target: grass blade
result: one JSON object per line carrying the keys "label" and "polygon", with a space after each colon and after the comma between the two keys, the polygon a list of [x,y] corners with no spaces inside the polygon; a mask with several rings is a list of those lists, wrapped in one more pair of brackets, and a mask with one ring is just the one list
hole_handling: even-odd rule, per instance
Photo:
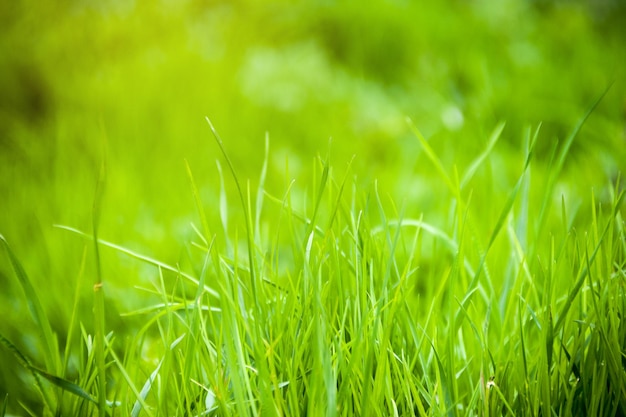
{"label": "grass blade", "polygon": [[106,175],[106,167],[104,158],[100,167],[93,204],[93,239],[96,267],[96,274],[93,287],[94,295],[94,319],[96,346],[96,361],[98,372],[98,395],[99,399],[98,404],[99,414],[101,417],[105,416],[106,412],[107,382],[107,373],[105,363],[105,334],[106,330],[105,315],[105,304],[103,288],[102,270],[101,266],[99,249],[98,234],[99,225]]}
{"label": "grass blade", "polygon": [[[473,278],[466,291],[466,295],[463,300],[463,308],[467,308],[470,298],[469,296],[474,289],[478,284],[481,273],[485,267],[486,259],[488,253],[496,239],[500,231],[503,227],[512,209],[523,181],[533,155],[534,148],[538,134],[538,128],[530,145],[526,159],[520,176],[514,187],[510,192],[506,202],[500,213],[492,232],[489,240]],[[461,326],[462,310],[456,313],[455,324],[456,331]]]}
{"label": "grass blade", "polygon": [[257,240],[257,245],[261,244],[258,240],[260,238],[260,224],[261,214],[263,206],[263,199],[265,192],[264,190],[267,172],[269,156],[269,134],[266,133],[265,142],[265,147],[264,160],[259,179],[259,184],[257,190],[256,200],[255,219],[254,223],[255,237]]}
{"label": "grass blade", "polygon": [[578,122],[566,139],[559,153],[555,164],[552,168],[548,177],[547,186],[542,202],[537,224],[537,230],[543,229],[545,217],[549,209],[552,195],[552,191],[561,172],[570,149],[575,139],[587,120],[608,92],[612,85],[609,85],[591,105],[583,116]]}
{"label": "grass blade", "polygon": [[206,116],[206,120],[210,127],[211,131],[222,154],[225,159],[233,177],[241,202],[242,208],[244,212],[247,241],[248,253],[250,268],[251,280],[253,288],[253,294],[257,296],[256,287],[256,280],[255,276],[256,272],[255,262],[253,254],[253,244],[254,240],[252,234],[251,219],[249,211],[249,206],[246,202],[245,197],[233,164],[225,149],[221,138],[209,118]]}
{"label": "grass blade", "polygon": [[498,140],[505,126],[505,122],[502,122],[497,125],[492,134],[488,142],[486,147],[481,154],[476,157],[467,170],[462,179],[460,185],[460,189],[464,188],[471,179],[477,170],[482,164],[489,154],[490,154]]}
{"label": "grass blade", "polygon": [[[68,347],[72,345],[76,321],[76,317],[78,316],[78,310],[80,295],[80,289],[84,275],[87,253],[87,246],[85,245],[82,256],[75,288],[74,291],[73,304],[65,345]],[[66,372],[70,358],[70,354],[69,349],[66,349],[65,355],[62,368],[63,372]]]}
{"label": "grass blade", "polygon": [[[151,391],[152,385],[157,376],[165,358],[162,358],[155,369],[151,374],[144,384],[142,388],[136,401],[135,402],[131,411],[131,417],[138,417],[140,412],[142,409],[142,404],[145,404],[145,401],[150,391]],[[169,351],[172,351],[185,336],[185,333],[173,341],[169,347]]]}
{"label": "grass blade", "polygon": [[[98,239],[98,242],[102,245],[114,249],[131,257],[150,264],[162,269],[179,275],[196,285],[199,285],[199,280],[189,274],[184,272],[177,268],[152,258],[103,239]],[[71,227],[62,225],[54,225],[57,228],[75,233],[87,239],[93,239],[93,236]],[[205,285],[204,289],[214,297],[219,299],[219,293],[212,288]]]}
{"label": "grass blade", "polygon": [[93,397],[79,386],[76,384],[70,381],[37,368],[31,365],[29,369],[35,372],[43,377],[49,381],[56,386],[79,397],[84,399],[97,405],[99,405],[99,401]]}
{"label": "grass blade", "polygon": [[41,383],[41,381],[38,374],[34,372],[31,362],[26,355],[25,355],[10,341],[1,334],[0,335],[0,341],[7,349],[11,351],[16,358],[19,364],[29,371],[35,380],[35,384],[43,399],[47,407],[52,410],[53,401],[50,397],[48,392],[44,388]]}
{"label": "grass blade", "polygon": [[[563,324],[569,310],[571,306],[583,285],[586,278],[590,271],[588,266],[584,266],[579,274],[575,283],[570,291],[554,327],[554,331],[556,334]],[[592,265],[600,249],[609,230],[614,223],[613,221],[619,212],[622,200],[626,191],[622,191],[615,202],[612,215],[599,238],[596,246],[589,259],[589,265]]]}
{"label": "grass blade", "polygon": [[20,262],[11,249],[3,235],[0,235],[0,241],[5,248],[10,260],[11,264],[26,297],[27,304],[33,318],[39,330],[41,342],[44,348],[43,355],[47,370],[54,372],[58,371],[59,361],[58,349],[56,339],[53,333],[51,326],[39,297],[38,293],[32,283]]}
{"label": "grass blade", "polygon": [[200,219],[204,235],[202,240],[208,240],[210,235],[210,231],[203,206],[198,189],[195,182],[191,168],[188,162],[189,161],[185,161],[186,170],[189,178],[193,196]]}
{"label": "grass blade", "polygon": [[427,156],[431,161],[437,170],[452,194],[458,198],[458,191],[451,179],[446,172],[440,160],[420,131],[414,124],[410,118],[407,118],[407,121],[411,130],[419,141]]}

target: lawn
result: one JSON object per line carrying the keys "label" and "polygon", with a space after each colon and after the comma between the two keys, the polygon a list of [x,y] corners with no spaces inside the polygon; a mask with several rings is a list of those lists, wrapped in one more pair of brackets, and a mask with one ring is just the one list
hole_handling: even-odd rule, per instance
{"label": "lawn", "polygon": [[285,1],[64,2],[21,0],[0,5],[0,347],[0,415],[190,416],[515,415],[626,415],[626,233],[624,193],[626,162],[626,35],[626,9],[619,1],[452,1],[432,4],[392,1],[293,4]]}

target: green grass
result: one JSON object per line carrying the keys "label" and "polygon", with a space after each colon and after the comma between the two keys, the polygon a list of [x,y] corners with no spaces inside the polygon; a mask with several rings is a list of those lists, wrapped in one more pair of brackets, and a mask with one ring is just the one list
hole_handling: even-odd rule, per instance
{"label": "green grass", "polygon": [[623,324],[626,240],[624,233],[625,105],[626,7],[617,1],[523,0],[419,3],[388,0],[330,2],[315,1],[300,5],[280,0],[115,2],[17,0],[0,3],[0,290],[0,416],[35,415],[183,416],[210,415],[625,415],[624,359],[626,336]]}
{"label": "green grass", "polygon": [[[484,176],[478,181],[503,126],[498,125],[473,163],[448,171],[419,131],[413,127],[426,156],[439,172],[449,213],[442,225],[433,224],[427,216],[408,217],[416,211],[396,202],[375,183],[363,187],[348,167],[339,175],[328,159],[319,159],[312,167],[314,182],[302,192],[292,183],[275,196],[264,188],[265,165],[256,189],[240,178],[228,155],[229,141],[223,142],[212,127],[232,177],[222,179],[220,208],[201,204],[192,165],[190,193],[195,194],[201,227],[191,226],[196,236],[188,243],[189,269],[171,265],[98,238],[107,231],[92,235],[64,226],[60,229],[92,245],[96,264],[110,250],[153,268],[144,308],[123,313],[141,320],[123,341],[104,324],[107,276],[96,274],[93,303],[94,327],[87,328],[74,316],[68,328],[68,339],[80,336],[80,348],[68,341],[61,350],[39,299],[40,294],[4,237],[3,245],[27,299],[41,349],[34,354],[43,361],[41,370],[31,356],[3,336],[1,342],[31,376],[40,401],[37,409],[21,408],[32,415],[118,415],[122,416],[263,415],[620,415],[626,413],[626,377],[623,364],[626,339],[624,286],[626,282],[626,239],[620,182],[608,186],[610,198],[600,203],[590,190],[588,218],[577,218],[565,194],[556,194],[554,186],[571,140],[558,149],[548,183],[533,178],[533,150],[542,130],[528,131],[524,158],[519,159],[518,180],[503,195]],[[473,188],[484,188],[496,215],[485,222],[473,202]],[[234,180],[238,196],[230,202],[225,187]],[[75,362],[76,376],[67,377],[68,360]],[[98,230],[98,206],[95,202],[94,229]],[[20,401],[10,395],[5,404]]]}

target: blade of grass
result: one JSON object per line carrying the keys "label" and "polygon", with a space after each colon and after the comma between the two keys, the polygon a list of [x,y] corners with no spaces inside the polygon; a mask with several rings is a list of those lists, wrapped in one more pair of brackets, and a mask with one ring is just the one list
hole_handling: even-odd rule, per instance
{"label": "blade of grass", "polygon": [[414,124],[410,118],[406,118],[407,122],[411,130],[419,141],[427,156],[435,167],[444,181],[446,185],[452,194],[457,197],[459,202],[461,201],[460,197],[457,193],[457,189],[445,170],[441,162],[434,151],[431,147],[428,142],[424,137],[421,132]]}
{"label": "blade of grass", "polygon": [[[103,239],[98,239],[98,242],[102,245],[108,247],[125,254],[131,257],[150,264],[181,276],[197,286],[199,285],[199,280],[189,274],[184,272],[177,268],[152,258]],[[75,233],[87,239],[93,239],[93,236],[71,227],[62,225],[53,225],[57,228]],[[205,285],[204,289],[214,297],[219,298],[219,293],[212,288]]]}
{"label": "blade of grass", "polygon": [[26,301],[31,314],[40,333],[40,339],[44,348],[43,357],[46,365],[46,369],[53,372],[57,371],[59,367],[59,356],[57,342],[44,308],[39,298],[39,294],[17,257],[13,252],[3,235],[0,234],[0,241],[4,247],[9,257],[11,264],[26,298]]}
{"label": "blade of grass", "polygon": [[58,387],[65,391],[69,392],[85,400],[93,403],[99,406],[99,401],[93,397],[78,385],[68,380],[58,376],[54,375],[30,365],[29,369],[45,378],[53,384]]}
{"label": "blade of grass", "polygon": [[547,184],[537,222],[537,230],[542,230],[544,227],[545,217],[549,209],[552,196],[552,191],[557,179],[561,172],[570,149],[574,141],[587,120],[608,92],[612,85],[613,84],[609,84],[596,100],[591,104],[584,115],[578,122],[566,139],[559,153],[555,165],[551,169],[547,180]]}
{"label": "blade of grass", "polygon": [[[583,267],[578,275],[577,279],[572,287],[564,304],[554,327],[554,332],[557,333],[564,322],[564,320],[573,302],[576,298],[585,281],[589,271],[589,267]],[[613,224],[613,221],[617,215],[623,198],[626,191],[622,191],[614,204],[613,211],[602,233],[598,239],[597,245],[589,258],[590,265],[593,265],[595,258],[599,251],[606,235]]]}
{"label": "blade of grass", "polygon": [[106,181],[106,160],[103,158],[100,164],[92,208],[93,212],[92,218],[93,238],[96,268],[93,288],[94,294],[94,308],[93,312],[94,316],[95,336],[96,361],[98,372],[98,404],[99,416],[104,417],[106,414],[107,382],[107,374],[105,362],[105,334],[106,330],[105,315],[105,305],[101,263],[99,250],[98,235],[104,189]]}
{"label": "blade of grass", "polygon": [[123,363],[117,355],[111,345],[110,347],[108,340],[107,343],[108,352],[111,356],[113,360],[113,364],[115,364],[118,369],[128,385],[128,386],[135,396],[135,397],[140,404],[146,414],[150,417],[154,417],[154,415],[149,408],[142,397],[140,391],[138,391],[127,371],[123,365]]}
{"label": "blade of grass", "polygon": [[[514,187],[510,192],[506,202],[500,213],[492,232],[489,240],[473,278],[466,291],[466,295],[463,300],[463,305],[465,309],[470,300],[468,296],[478,284],[481,272],[485,266],[487,255],[502,228],[505,224],[508,217],[512,209],[518,193],[523,182],[524,177],[532,159],[534,148],[538,134],[538,129],[537,129],[529,147],[528,153],[520,176]],[[455,324],[455,329],[458,330],[461,324],[462,310],[456,313]]]}
{"label": "blade of grass", "polygon": [[210,128],[216,142],[223,156],[226,161],[236,186],[241,203],[242,208],[244,212],[247,243],[247,249],[250,268],[250,278],[252,287],[252,291],[256,302],[258,294],[256,286],[256,264],[253,252],[253,245],[254,243],[249,206],[246,202],[243,190],[241,186],[233,164],[225,149],[221,138],[208,117],[205,118]]}
{"label": "blade of grass", "polygon": [[488,156],[490,154],[501,135],[502,132],[505,126],[505,122],[500,122],[495,128],[485,148],[481,154],[477,156],[466,171],[460,183],[460,188],[463,189],[472,178],[477,170]]}
{"label": "blade of grass", "polygon": [[187,160],[185,160],[185,164],[190,183],[195,204],[196,204],[196,209],[200,217],[202,228],[203,234],[204,232],[203,240],[208,241],[210,238],[210,231],[205,213],[198,189],[195,182],[191,168]]}
{"label": "blade of grass", "polygon": [[347,181],[348,175],[350,172],[352,163],[353,163],[355,156],[353,156],[348,164],[346,172],[344,176],[337,194],[336,202],[335,203],[326,230],[331,230],[332,227],[335,220],[335,218],[340,207],[340,201],[343,194],[345,185]]}
{"label": "blade of grass", "polygon": [[11,351],[16,358],[19,364],[29,371],[33,377],[35,381],[35,385],[37,389],[40,393],[44,401],[44,403],[48,408],[49,410],[53,410],[52,406],[54,403],[48,391],[44,389],[38,374],[33,371],[31,363],[27,356],[22,353],[15,345],[1,334],[0,335],[0,341],[7,349]]}
{"label": "blade of grass", "polygon": [[[145,401],[160,370],[165,358],[162,358],[155,369],[151,374],[144,384],[142,389],[139,394],[139,396],[135,402],[131,411],[131,417],[138,417],[140,412],[142,409],[142,403],[145,404]],[[185,336],[187,334],[183,334],[171,343],[169,347],[169,351],[172,351]]]}
{"label": "blade of grass", "polygon": [[72,345],[75,327],[76,327],[76,318],[78,314],[78,310],[80,297],[80,289],[84,274],[86,264],[87,252],[87,246],[85,245],[83,249],[83,253],[76,283],[74,295],[73,299],[74,299],[71,316],[66,339],[66,350],[62,369],[63,371],[63,377],[67,371],[70,358],[70,348]]}
{"label": "blade of grass", "polygon": [[330,168],[329,161],[329,154],[326,158],[322,161],[323,167],[322,175],[319,184],[312,216],[309,223],[308,222],[306,233],[305,231],[305,236],[309,237],[312,232],[316,222],[317,216],[322,198],[326,187],[329,175]]}
{"label": "blade of grass", "polygon": [[226,241],[227,245],[231,244],[230,243],[230,239],[228,237],[228,202],[224,180],[223,170],[219,160],[216,160],[216,165],[220,182],[219,204],[220,212],[220,218]]}
{"label": "blade of grass", "polygon": [[263,199],[265,192],[264,190],[267,172],[269,156],[269,135],[270,134],[266,133],[265,140],[265,149],[263,165],[260,173],[259,182],[257,190],[256,201],[255,218],[254,225],[256,242],[260,247],[260,222],[261,214],[263,206]]}

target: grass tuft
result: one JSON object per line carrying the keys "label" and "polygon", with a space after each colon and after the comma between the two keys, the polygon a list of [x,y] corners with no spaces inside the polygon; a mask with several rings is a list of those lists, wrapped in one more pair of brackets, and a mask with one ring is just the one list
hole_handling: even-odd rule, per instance
{"label": "grass tuft", "polygon": [[[39,296],[5,239],[1,239],[39,331],[45,370],[3,335],[0,340],[32,378],[48,414],[147,416],[384,415],[621,415],[626,413],[626,378],[623,371],[626,331],[622,318],[626,312],[626,237],[622,203],[625,193],[617,184],[602,204],[591,192],[588,217],[580,217],[565,194],[557,197],[561,204],[555,211],[544,201],[549,188],[537,187],[535,147],[541,132],[527,130],[520,170],[504,193],[489,182],[488,167],[505,125],[496,125],[483,150],[466,166],[449,170],[417,129],[412,129],[447,189],[448,217],[432,218],[404,202],[398,206],[379,182],[363,187],[349,165],[343,175],[336,175],[328,157],[316,160],[312,184],[303,189],[287,178],[284,189],[276,192],[268,185],[269,142],[256,187],[241,181],[219,135],[209,123],[233,179],[241,207],[230,206],[221,166],[217,163],[220,189],[214,207],[204,201],[188,162],[186,168],[201,227],[189,226],[198,242],[190,242],[185,265],[164,262],[99,237],[95,207],[93,236],[68,226],[57,226],[96,244],[95,263],[121,259],[150,266],[152,288],[142,285],[143,306],[123,313],[123,318],[140,320],[132,336],[122,340],[107,330],[104,315],[107,299],[101,290],[102,276],[96,273],[93,334],[88,332],[77,314],[79,289],[88,259],[83,253],[73,307],[72,326],[80,327],[80,347],[75,351],[76,328],[67,334],[67,350],[62,356]],[[489,217],[483,222],[485,206],[475,195],[489,196]],[[540,221],[551,227],[528,233]],[[563,150],[552,165],[561,170]],[[37,415],[24,403],[24,412]]]}

